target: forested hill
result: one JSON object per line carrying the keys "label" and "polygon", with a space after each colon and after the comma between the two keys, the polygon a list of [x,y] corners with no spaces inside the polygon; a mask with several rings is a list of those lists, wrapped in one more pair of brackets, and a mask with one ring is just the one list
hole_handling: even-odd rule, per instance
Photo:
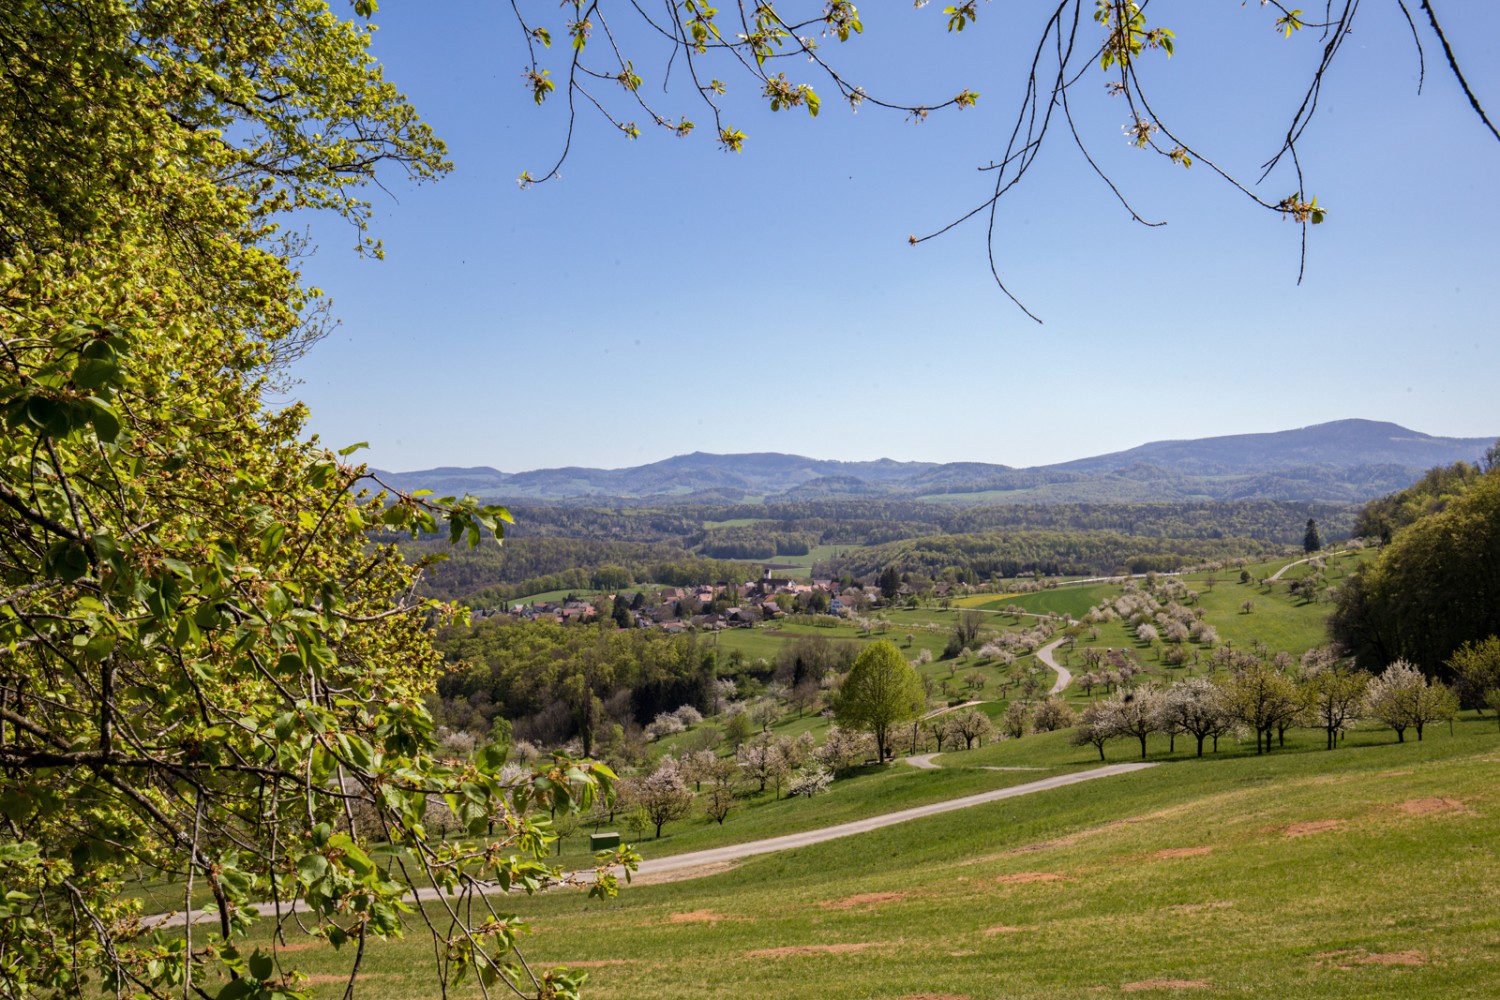
{"label": "forested hill", "polygon": [[1129,503],[1223,500],[1358,503],[1404,488],[1430,467],[1479,459],[1494,438],[1438,438],[1387,422],[1343,420],[1290,431],[1156,442],[1118,453],[1027,469],[985,463],[869,462],[828,461],[775,453],[719,455],[698,452],[628,469],[558,468],[508,474],[489,467],[432,469],[380,475],[393,486],[517,501],[707,504],[847,498],[935,499],[953,503]]}

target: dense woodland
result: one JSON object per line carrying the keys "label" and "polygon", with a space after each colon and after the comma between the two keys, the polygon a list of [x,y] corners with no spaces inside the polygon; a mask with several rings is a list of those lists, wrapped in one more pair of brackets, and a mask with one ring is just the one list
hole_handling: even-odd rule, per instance
{"label": "dense woodland", "polygon": [[1428,673],[1440,673],[1461,645],[1500,633],[1500,466],[1498,449],[1492,449],[1481,469],[1464,463],[1432,471],[1407,490],[1370,503],[1360,517],[1361,527],[1390,539],[1377,561],[1364,567],[1342,587],[1330,625],[1334,638],[1369,669],[1397,658],[1410,659]]}

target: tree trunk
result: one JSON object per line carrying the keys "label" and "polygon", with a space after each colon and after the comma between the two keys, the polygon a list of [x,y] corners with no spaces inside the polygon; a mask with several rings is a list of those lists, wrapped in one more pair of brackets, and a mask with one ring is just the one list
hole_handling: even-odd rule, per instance
{"label": "tree trunk", "polygon": [[1199,734],[1196,739],[1197,741],[1197,756],[1201,758],[1203,755],[1203,750],[1205,735]]}
{"label": "tree trunk", "polygon": [[1140,734],[1139,739],[1141,750],[1141,759],[1146,759],[1147,750],[1146,746],[1147,740],[1146,734]]}

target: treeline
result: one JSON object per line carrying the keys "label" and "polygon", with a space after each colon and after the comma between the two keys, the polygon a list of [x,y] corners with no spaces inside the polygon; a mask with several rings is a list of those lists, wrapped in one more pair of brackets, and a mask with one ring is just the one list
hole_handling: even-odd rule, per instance
{"label": "treeline", "polygon": [[669,636],[655,630],[630,630],[605,627],[567,627],[547,622],[516,622],[493,618],[468,627],[450,627],[439,631],[434,642],[450,663],[464,666],[440,677],[437,686],[443,720],[451,727],[487,731],[496,717],[513,721],[515,737],[554,746],[579,735],[589,747],[612,725],[638,727],[658,715],[686,704],[702,710],[712,705],[715,662],[712,651],[692,634]]}
{"label": "treeline", "polygon": [[1361,509],[1355,519],[1353,533],[1358,537],[1377,538],[1383,543],[1389,543],[1397,531],[1424,517],[1440,512],[1454,499],[1469,489],[1484,474],[1479,467],[1465,462],[1457,462],[1450,466],[1431,468],[1422,478],[1408,488],[1371,501]]}
{"label": "treeline", "polygon": [[[1186,562],[1271,554],[1275,546],[1300,544],[1306,520],[1313,518],[1328,541],[1349,536],[1359,512],[1353,505],[1264,502],[1099,504],[1022,504],[969,507],[886,499],[848,499],[791,503],[657,508],[517,507],[504,544],[453,550],[444,539],[397,540],[409,560],[446,556],[425,573],[422,585],[427,595],[489,607],[532,594],[557,590],[616,589],[640,584],[683,585],[748,578],[756,569],[732,561],[764,562],[808,553],[814,546],[880,547],[878,554],[854,552],[822,569],[834,575],[866,576],[893,562],[903,571],[968,580],[1032,573],[1085,575],[1174,569]],[[1438,495],[1445,496],[1456,477],[1443,474]],[[1381,514],[1382,525],[1405,516],[1401,511]]]}
{"label": "treeline", "polygon": [[[795,536],[792,544],[871,545],[935,534],[965,534],[999,530],[1060,531],[1111,531],[1142,537],[1197,538],[1246,538],[1283,544],[1299,544],[1306,519],[1314,518],[1329,541],[1349,537],[1360,508],[1354,504],[1254,501],[1147,503],[1039,503],[966,506],[929,502],[872,498],[668,508],[530,506],[513,508],[517,523],[510,529],[510,537],[557,536],[645,542],[673,542],[708,554],[708,546],[749,541],[775,545],[782,536]],[[756,523],[713,528],[716,522],[749,520]]]}
{"label": "treeline", "polygon": [[517,598],[555,590],[613,590],[645,583],[672,586],[745,579],[751,570],[742,564],[700,556],[680,546],[667,543],[644,543],[556,537],[507,537],[502,545],[489,541],[474,548],[450,546],[445,539],[401,540],[398,544],[408,561],[442,557],[425,571],[420,588],[425,596],[461,601],[474,607],[492,607]]}
{"label": "treeline", "polygon": [[830,571],[865,578],[890,567],[900,574],[914,573],[972,583],[999,577],[1012,577],[1037,573],[1047,576],[1083,576],[1172,571],[1188,564],[1225,559],[1270,557],[1284,550],[1282,545],[1248,539],[1178,539],[1131,536],[1108,532],[1023,532],[931,536],[857,550],[831,561]]}
{"label": "treeline", "polygon": [[819,535],[810,531],[787,531],[775,530],[758,524],[713,529],[704,533],[698,549],[702,554],[712,558],[750,560],[769,560],[779,556],[805,556],[819,540]]}

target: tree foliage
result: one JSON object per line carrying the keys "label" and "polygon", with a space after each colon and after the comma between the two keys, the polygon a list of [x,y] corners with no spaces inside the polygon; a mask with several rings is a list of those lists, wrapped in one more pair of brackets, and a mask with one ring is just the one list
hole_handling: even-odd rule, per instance
{"label": "tree foliage", "polygon": [[[588,804],[612,779],[606,767],[554,757],[502,777],[502,752],[453,761],[439,753],[422,699],[440,664],[425,627],[444,610],[412,596],[413,574],[390,546],[368,546],[369,529],[438,532],[473,541],[501,531],[507,512],[463,499],[383,494],[364,469],[302,436],[303,409],[269,410],[261,401],[270,378],[323,330],[319,294],[300,285],[295,259],[305,248],[278,228],[288,211],[332,210],[356,226],[365,252],[378,253],[360,191],[384,165],[423,179],[444,172],[443,149],[367,54],[367,26],[334,16],[322,2],[208,4],[18,1],[0,13],[0,469],[0,992],[21,995],[298,996],[301,981],[288,961],[235,943],[257,919],[253,901],[301,899],[303,927],[347,951],[352,978],[371,939],[430,916],[407,901],[415,886],[442,887],[444,982],[470,974],[525,995],[573,995],[582,977],[515,964],[516,923],[482,895],[487,882],[532,891],[560,877],[543,859],[550,834],[533,812]],[[141,876],[209,890],[212,928],[159,938],[135,920],[141,905],[121,885]],[[427,803],[438,801],[489,849],[427,830]],[[375,835],[394,849],[378,863],[363,846]]]}
{"label": "tree foliage", "polygon": [[1429,675],[1438,672],[1449,657],[1464,644],[1500,632],[1500,475],[1493,472],[1478,476],[1435,511],[1418,517],[1396,533],[1375,562],[1364,566],[1344,583],[1330,624],[1333,635],[1355,655],[1363,666],[1373,669],[1400,657],[1409,660]]}
{"label": "tree foliage", "polygon": [[917,673],[893,643],[883,640],[872,644],[857,658],[839,690],[835,711],[839,723],[844,726],[868,731],[876,741],[877,759],[884,761],[889,753],[889,729],[896,724],[914,719],[925,706],[925,695]]}

